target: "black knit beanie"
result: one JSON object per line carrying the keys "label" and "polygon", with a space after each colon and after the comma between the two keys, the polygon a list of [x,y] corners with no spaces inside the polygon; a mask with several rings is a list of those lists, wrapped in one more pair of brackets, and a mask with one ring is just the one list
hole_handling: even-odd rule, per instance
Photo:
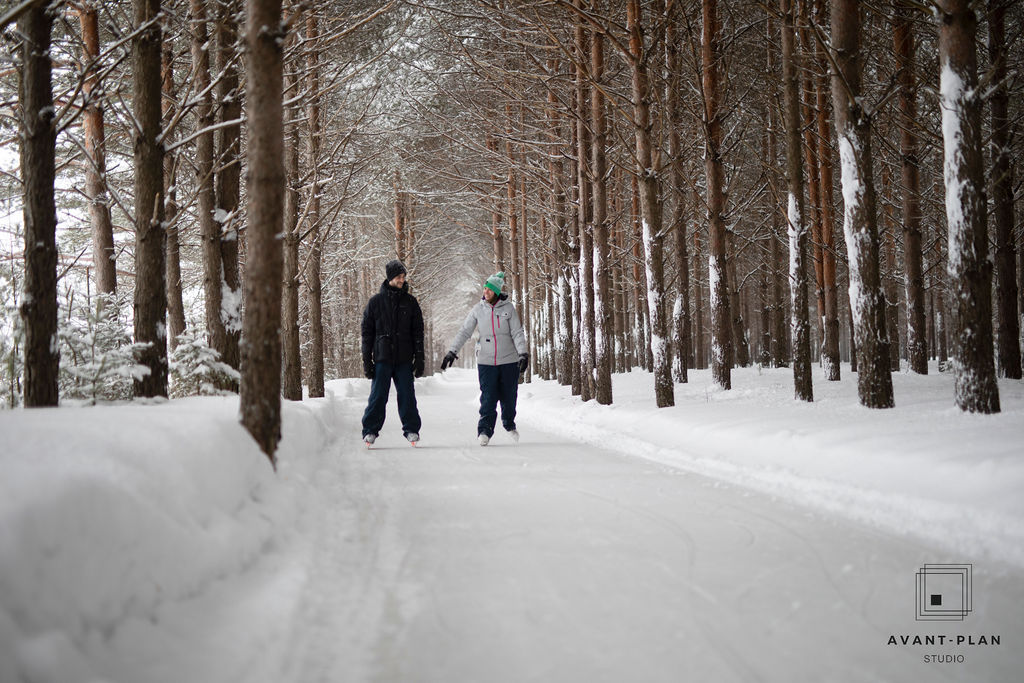
{"label": "black knit beanie", "polygon": [[407,274],[407,270],[400,260],[395,259],[390,261],[386,265],[386,278],[389,282],[400,274]]}

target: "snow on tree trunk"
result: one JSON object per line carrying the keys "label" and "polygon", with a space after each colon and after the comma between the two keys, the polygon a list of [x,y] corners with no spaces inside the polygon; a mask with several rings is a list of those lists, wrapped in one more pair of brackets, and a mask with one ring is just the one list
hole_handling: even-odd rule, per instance
{"label": "snow on tree trunk", "polygon": [[[819,73],[816,89],[819,196],[821,214],[822,265],[825,309],[824,322],[824,339],[822,345],[822,363],[825,379],[829,381],[840,381],[839,337],[840,331],[838,302],[839,298],[837,282],[837,265],[835,245],[835,229],[833,191],[833,153],[829,109],[828,65],[827,56],[819,43],[814,55]],[[815,0],[816,20],[820,26],[828,21],[823,0]]]}
{"label": "snow on tree trunk", "polygon": [[161,141],[161,58],[162,30],[159,22],[160,0],[134,0],[134,23],[137,33],[132,41],[133,81],[133,108],[137,127],[134,132],[135,267],[134,326],[135,342],[147,345],[138,354],[139,363],[149,368],[150,372],[134,382],[134,395],[143,397],[168,396],[167,328],[166,323],[167,304],[165,278],[165,233],[163,189],[163,145]]}
{"label": "snow on tree trunk", "polygon": [[282,89],[283,36],[281,32],[281,0],[247,0],[246,4],[249,63],[246,92],[249,162],[247,189],[248,203],[248,242],[245,284],[246,309],[243,325],[241,388],[241,418],[244,425],[273,464],[275,450],[281,435],[281,343],[280,339],[282,258],[280,235],[282,231],[285,188]]}
{"label": "snow on tree trunk", "polygon": [[720,109],[719,79],[720,45],[717,0],[703,0],[702,70],[704,102],[705,162],[710,243],[709,260],[709,301],[711,317],[712,377],[722,389],[731,389],[731,370],[733,359],[733,336],[731,332],[730,300],[727,276],[727,240],[724,220],[725,204],[724,164],[721,156],[722,136],[722,113]]}
{"label": "snow on tree trunk", "polygon": [[844,200],[844,231],[850,266],[849,290],[855,338],[858,349],[858,394],[862,405],[873,408],[888,408],[894,406],[888,343],[886,332],[884,299],[881,289],[875,192],[872,178],[871,119],[861,103],[860,36],[860,4],[855,0],[839,0],[832,5],[832,40],[838,73],[833,73],[833,97],[840,152],[842,189]]}
{"label": "snow on tree trunk", "polygon": [[648,61],[651,55],[644,45],[640,4],[638,0],[629,0],[627,11],[630,37],[629,41],[638,175],[645,268],[647,284],[647,299],[650,321],[650,348],[655,379],[655,396],[658,407],[674,406],[674,389],[671,373],[671,358],[667,343],[667,317],[662,302],[664,296],[662,214],[660,182],[653,164],[650,116],[650,89],[648,81]]}
{"label": "snow on tree trunk", "polygon": [[21,89],[20,95],[21,169],[24,191],[25,282],[21,313],[25,326],[25,368],[24,403],[26,407],[54,406],[58,404],[59,353],[57,315],[57,283],[56,214],[54,198],[55,158],[55,113],[52,94],[52,68],[50,52],[53,15],[47,6],[39,4],[25,11],[18,21],[18,31],[22,40]]}
{"label": "snow on tree trunk", "polygon": [[[576,113],[577,175],[576,180],[579,223],[579,255],[578,266],[579,326],[578,330],[581,382],[581,397],[584,402],[594,398],[595,370],[595,348],[593,236],[593,174],[591,168],[592,133],[589,106],[591,89],[588,83],[590,76],[585,65],[590,61],[589,36],[582,19],[578,19],[575,28],[576,66],[575,71]],[[583,0],[576,0],[576,7],[583,8]]]}
{"label": "snow on tree trunk", "polygon": [[948,230],[948,269],[952,299],[952,325],[956,404],[965,412],[995,413],[1000,410],[993,355],[991,288],[992,266],[988,258],[986,198],[982,165],[981,116],[982,97],[978,91],[975,39],[977,20],[968,0],[943,0],[940,4],[940,100],[944,147],[944,173]]}
{"label": "snow on tree trunk", "polygon": [[667,77],[665,88],[666,104],[670,123],[668,133],[669,155],[675,199],[670,230],[674,236],[674,252],[677,276],[677,289],[672,318],[674,343],[673,362],[673,378],[681,383],[688,383],[688,365],[691,354],[689,292],[690,283],[689,274],[690,265],[688,253],[686,203],[685,198],[689,187],[684,174],[681,144],[682,113],[680,104],[682,76],[679,54],[682,46],[677,25],[680,21],[681,8],[678,3],[667,3],[665,21],[665,54]]}
{"label": "snow on tree trunk", "polygon": [[593,182],[592,186],[594,242],[593,247],[594,303],[595,332],[594,336],[595,398],[599,404],[609,405],[613,402],[611,371],[612,367],[611,330],[611,301],[609,295],[609,229],[607,213],[606,115],[603,91],[604,58],[603,35],[595,31],[591,38],[591,75],[596,82],[591,95],[591,121],[593,130],[592,159]]}

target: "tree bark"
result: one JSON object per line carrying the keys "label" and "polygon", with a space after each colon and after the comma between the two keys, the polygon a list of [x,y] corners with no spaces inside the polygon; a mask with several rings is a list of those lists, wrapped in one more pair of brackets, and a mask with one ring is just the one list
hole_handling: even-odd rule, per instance
{"label": "tree bark", "polygon": [[[178,337],[185,332],[185,323],[180,258],[179,224],[176,186],[177,164],[177,153],[171,152],[164,155],[165,218],[166,232],[165,263],[165,279],[167,291],[167,307],[169,331],[169,348],[173,351],[177,345]],[[173,41],[167,41],[162,48],[162,107],[165,127],[170,122],[174,112],[174,103],[177,91],[173,68]],[[168,142],[174,138],[172,134],[167,138]]]}
{"label": "tree bark", "polygon": [[325,394],[323,302],[322,298],[323,292],[321,274],[323,245],[320,230],[320,218],[321,210],[319,172],[321,131],[319,73],[319,28],[317,16],[311,12],[307,16],[306,28],[308,45],[307,61],[309,72],[307,115],[309,130],[309,156],[313,177],[307,214],[310,227],[309,242],[309,261],[306,274],[306,288],[310,346],[310,358],[307,370],[307,381],[308,393],[311,398],[322,398]]}
{"label": "tree bark", "polygon": [[24,191],[23,215],[25,231],[25,293],[20,311],[25,327],[25,363],[24,406],[29,407],[57,406],[58,402],[59,347],[57,343],[57,281],[56,214],[54,196],[56,130],[52,91],[52,65],[50,52],[53,15],[46,6],[36,5],[25,12],[18,20],[18,31],[22,40],[22,56],[20,89],[21,169]]}
{"label": "tree bark", "polygon": [[100,54],[100,42],[98,24],[98,12],[92,1],[82,3],[79,14],[83,45],[83,82],[82,87],[85,110],[83,117],[84,146],[88,160],[85,171],[85,193],[88,200],[92,243],[92,256],[96,289],[98,293],[112,295],[116,293],[116,266],[112,224],[106,181],[106,154],[104,112],[104,103],[101,97],[102,88],[96,62]]}
{"label": "tree bark", "polygon": [[722,138],[722,113],[720,109],[720,80],[719,67],[721,56],[717,0],[703,0],[702,68],[705,144],[705,163],[710,246],[709,257],[709,292],[711,319],[712,351],[711,358],[713,379],[722,389],[730,389],[734,350],[731,330],[730,301],[727,272],[727,240],[725,222],[724,164],[721,156]]}
{"label": "tree bark", "polygon": [[[786,208],[779,205],[773,195],[770,199],[772,203],[769,208],[771,229],[770,266],[772,276],[771,291],[771,344],[770,351],[772,366],[777,367],[789,367],[788,345],[786,335],[786,312],[784,298],[785,278],[781,245],[784,238],[783,233],[782,218]],[[768,172],[773,173],[778,166],[777,157],[778,142],[777,133],[779,119],[777,90],[774,86],[776,79],[771,77],[767,94],[766,111],[767,126],[766,135],[767,151],[766,155]],[[768,73],[774,76],[777,72],[776,65],[775,36],[771,13],[769,13],[767,24],[768,45],[767,58]]]}
{"label": "tree bark", "polygon": [[[208,130],[214,123],[214,111],[211,93],[200,94],[196,109],[196,121],[197,131],[195,160],[198,201],[197,209],[202,252],[205,316],[208,344],[220,352],[227,347],[227,337],[222,315],[223,291],[223,272],[221,248],[221,225],[215,220],[214,133]],[[191,0],[192,22],[192,59],[196,74],[196,88],[202,93],[208,89],[210,84],[210,72],[209,51],[207,47],[207,25],[206,0]]]}
{"label": "tree bark", "polygon": [[[563,138],[564,131],[559,114],[558,100],[554,90],[548,90],[547,111],[551,149],[548,156],[548,169],[552,194],[551,198],[553,215],[555,222],[552,237],[554,244],[557,271],[551,274],[557,284],[557,313],[552,309],[548,314],[557,317],[557,331],[554,340],[558,382],[564,386],[571,385],[571,354],[568,341],[572,338],[572,322],[570,296],[566,271],[569,260],[568,230],[566,218],[566,198],[564,178],[563,150],[559,146]],[[558,68],[557,60],[552,59],[548,61],[550,73],[556,73]]]}
{"label": "tree bark", "polygon": [[665,53],[667,77],[665,94],[668,120],[668,145],[675,199],[670,228],[674,236],[675,260],[678,280],[676,298],[673,308],[674,342],[673,366],[675,382],[688,383],[688,365],[691,354],[690,334],[689,269],[686,204],[687,183],[684,171],[681,144],[682,114],[680,104],[680,92],[683,82],[679,57],[681,46],[677,30],[680,8],[678,3],[668,0],[665,4]]}
{"label": "tree bark", "polygon": [[650,107],[651,91],[649,86],[648,63],[650,52],[644,46],[640,0],[629,0],[627,7],[630,53],[629,58],[632,75],[633,108],[640,195],[645,266],[647,277],[647,300],[650,319],[650,343],[654,374],[656,403],[659,408],[674,405],[674,387],[672,381],[670,351],[668,347],[668,329],[664,305],[663,247],[661,191],[658,173],[653,163]]}
{"label": "tree bark", "polygon": [[704,370],[707,366],[707,358],[704,333],[703,290],[701,279],[703,259],[700,240],[700,231],[695,229],[693,235],[694,243],[693,264],[692,268],[693,274],[694,318],[693,332],[694,338],[694,368]]}
{"label": "tree bark", "polygon": [[[579,256],[578,267],[580,363],[582,401],[588,401],[594,398],[595,388],[595,347],[593,233],[594,207],[591,161],[591,151],[593,146],[588,105],[591,101],[591,89],[588,82],[589,75],[585,66],[591,59],[588,35],[582,19],[578,19],[575,30],[576,52],[576,70],[577,180],[577,195],[579,211]],[[576,6],[581,9],[590,4],[581,0],[576,0]]]}
{"label": "tree bark", "polygon": [[785,115],[788,194],[787,212],[790,261],[789,279],[791,291],[791,327],[793,339],[793,372],[795,399],[813,401],[811,365],[809,311],[806,265],[808,232],[805,222],[805,207],[804,203],[800,103],[799,83],[797,79],[798,66],[795,45],[795,20],[792,0],[780,0],[780,8],[783,15],[782,39],[782,74]]}
{"label": "tree bark", "polygon": [[246,105],[249,128],[249,167],[247,185],[249,227],[245,287],[246,305],[243,328],[241,387],[241,416],[243,424],[274,466],[274,454],[281,435],[281,342],[279,333],[281,308],[282,252],[279,234],[282,230],[285,178],[283,162],[282,49],[284,36],[280,34],[281,16],[281,0],[247,0],[247,45],[249,53]]}
{"label": "tree bark", "polygon": [[997,358],[999,371],[1002,376],[1020,380],[1022,376],[1020,330],[1017,307],[1018,287],[1016,276],[1016,251],[1013,239],[1014,221],[1014,172],[1010,149],[1011,129],[1009,115],[1009,96],[1006,83],[1007,71],[1007,60],[1005,36],[1005,17],[1008,3],[1004,0],[989,2],[988,50],[993,71],[994,90],[991,97],[992,159],[992,190],[995,243],[995,258],[998,334]]}
{"label": "tree bark", "polygon": [[[299,290],[300,284],[299,261],[299,249],[300,237],[298,232],[300,196],[299,177],[300,134],[299,129],[299,104],[294,102],[286,108],[288,119],[286,126],[285,159],[284,229],[282,291],[282,315],[281,324],[283,351],[282,395],[287,400],[302,401],[302,377],[299,322]],[[285,78],[285,97],[294,100],[298,86],[297,69],[293,63]],[[291,34],[287,39],[285,51],[294,50],[295,34]]]}
{"label": "tree bark", "polygon": [[609,228],[607,214],[606,107],[602,90],[604,86],[604,55],[603,34],[595,31],[591,37],[591,74],[595,84],[591,96],[591,124],[593,131],[592,158],[593,182],[592,186],[593,206],[593,258],[594,298],[593,318],[596,325],[594,334],[595,396],[599,404],[610,405],[613,400],[611,372],[612,368],[612,304],[609,294]]}
{"label": "tree bark", "polygon": [[158,18],[160,14],[160,0],[134,0],[134,24],[138,33],[132,42],[134,115],[138,126],[134,134],[135,250],[136,284],[134,302],[134,329],[136,342],[148,345],[137,354],[137,362],[150,370],[143,378],[134,380],[134,394],[141,397],[167,396],[168,367],[167,348],[165,265],[166,234],[164,225],[162,128],[161,91],[161,55],[162,33]]}
{"label": "tree bark", "polygon": [[[817,102],[817,129],[819,188],[819,196],[821,217],[822,269],[825,308],[824,329],[824,338],[822,346],[822,364],[826,381],[839,381],[841,376],[839,350],[839,298],[837,282],[837,264],[835,244],[835,227],[833,193],[833,153],[828,112],[829,108],[828,70],[823,49],[817,52],[820,74],[816,90]],[[825,22],[822,0],[817,0],[817,12],[820,22]]]}
{"label": "tree bark", "polygon": [[992,266],[988,259],[986,200],[982,153],[981,108],[982,102],[978,88],[975,37],[978,22],[969,0],[941,0],[939,15],[940,27],[939,44],[940,84],[944,147],[944,172],[948,229],[948,270],[953,297],[952,322],[956,405],[966,412],[995,413],[1000,411],[993,353],[991,288]]}
{"label": "tree bark", "polygon": [[911,23],[912,3],[908,0],[900,0],[896,3],[893,39],[900,85],[899,104],[900,148],[902,163],[902,198],[905,288],[907,303],[907,353],[910,371],[920,374],[928,374],[928,350],[926,341],[925,298],[922,246],[918,141],[913,131],[917,124],[917,87],[914,72],[915,41]]}
{"label": "tree bark", "polygon": [[896,279],[896,226],[893,210],[894,202],[890,200],[893,196],[888,166],[882,166],[883,212],[883,219],[885,242],[885,256],[887,272],[883,279],[883,286],[886,304],[886,314],[887,334],[890,341],[889,347],[890,367],[893,372],[900,370],[899,344],[899,300]]}
{"label": "tree bark", "polygon": [[832,6],[832,40],[838,72],[833,74],[832,87],[837,131],[840,147],[844,201],[844,230],[850,265],[850,299],[858,351],[858,392],[861,405],[872,408],[888,408],[894,406],[888,343],[886,332],[884,298],[881,291],[875,188],[872,177],[871,118],[861,104],[860,5],[856,0],[836,0]]}
{"label": "tree bark", "polygon": [[[236,370],[240,368],[240,337],[242,329],[241,292],[241,281],[239,265],[239,242],[241,238],[239,208],[240,204],[241,124],[230,124],[218,129],[217,155],[220,165],[216,172],[216,193],[217,221],[220,225],[220,239],[221,261],[223,271],[221,316],[225,332],[225,347],[217,349],[223,361]],[[217,89],[217,100],[220,104],[220,123],[226,123],[240,119],[242,115],[242,99],[237,66],[233,61],[238,49],[238,27],[235,17],[239,11],[239,0],[220,0],[218,4],[217,29],[217,69],[220,74]],[[233,390],[238,387],[232,382]]]}

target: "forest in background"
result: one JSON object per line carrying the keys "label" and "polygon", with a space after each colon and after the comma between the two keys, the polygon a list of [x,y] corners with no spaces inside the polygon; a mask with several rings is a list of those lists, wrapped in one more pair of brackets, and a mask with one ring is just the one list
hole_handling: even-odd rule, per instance
{"label": "forest in background", "polygon": [[892,406],[891,370],[926,372],[930,357],[957,374],[956,403],[967,411],[998,412],[995,375],[1020,378],[1023,259],[1018,213],[1024,11],[1019,2],[807,0],[755,3],[586,0],[284,3],[264,0],[26,2],[2,11],[3,62],[0,66],[0,355],[5,406],[239,390],[244,420],[269,453],[277,442],[275,399],[322,395],[324,379],[360,373],[358,321],[390,258],[404,259],[427,321],[429,373],[488,273],[501,269],[530,334],[532,373],[568,384],[585,400],[612,403],[611,373],[641,366],[654,372],[658,405],[672,405],[672,383],[686,381],[686,369],[711,367],[716,383],[728,389],[733,365],[793,366],[796,398],[812,400],[811,364],[820,364],[827,380],[840,380],[840,360],[852,361],[864,406]]}

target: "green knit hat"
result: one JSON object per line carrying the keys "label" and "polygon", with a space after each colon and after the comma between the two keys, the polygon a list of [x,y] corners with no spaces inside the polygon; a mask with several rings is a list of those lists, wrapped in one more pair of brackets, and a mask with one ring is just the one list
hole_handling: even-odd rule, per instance
{"label": "green knit hat", "polygon": [[489,277],[485,283],[485,287],[489,288],[496,294],[500,294],[503,286],[505,277],[504,272],[499,272]]}

